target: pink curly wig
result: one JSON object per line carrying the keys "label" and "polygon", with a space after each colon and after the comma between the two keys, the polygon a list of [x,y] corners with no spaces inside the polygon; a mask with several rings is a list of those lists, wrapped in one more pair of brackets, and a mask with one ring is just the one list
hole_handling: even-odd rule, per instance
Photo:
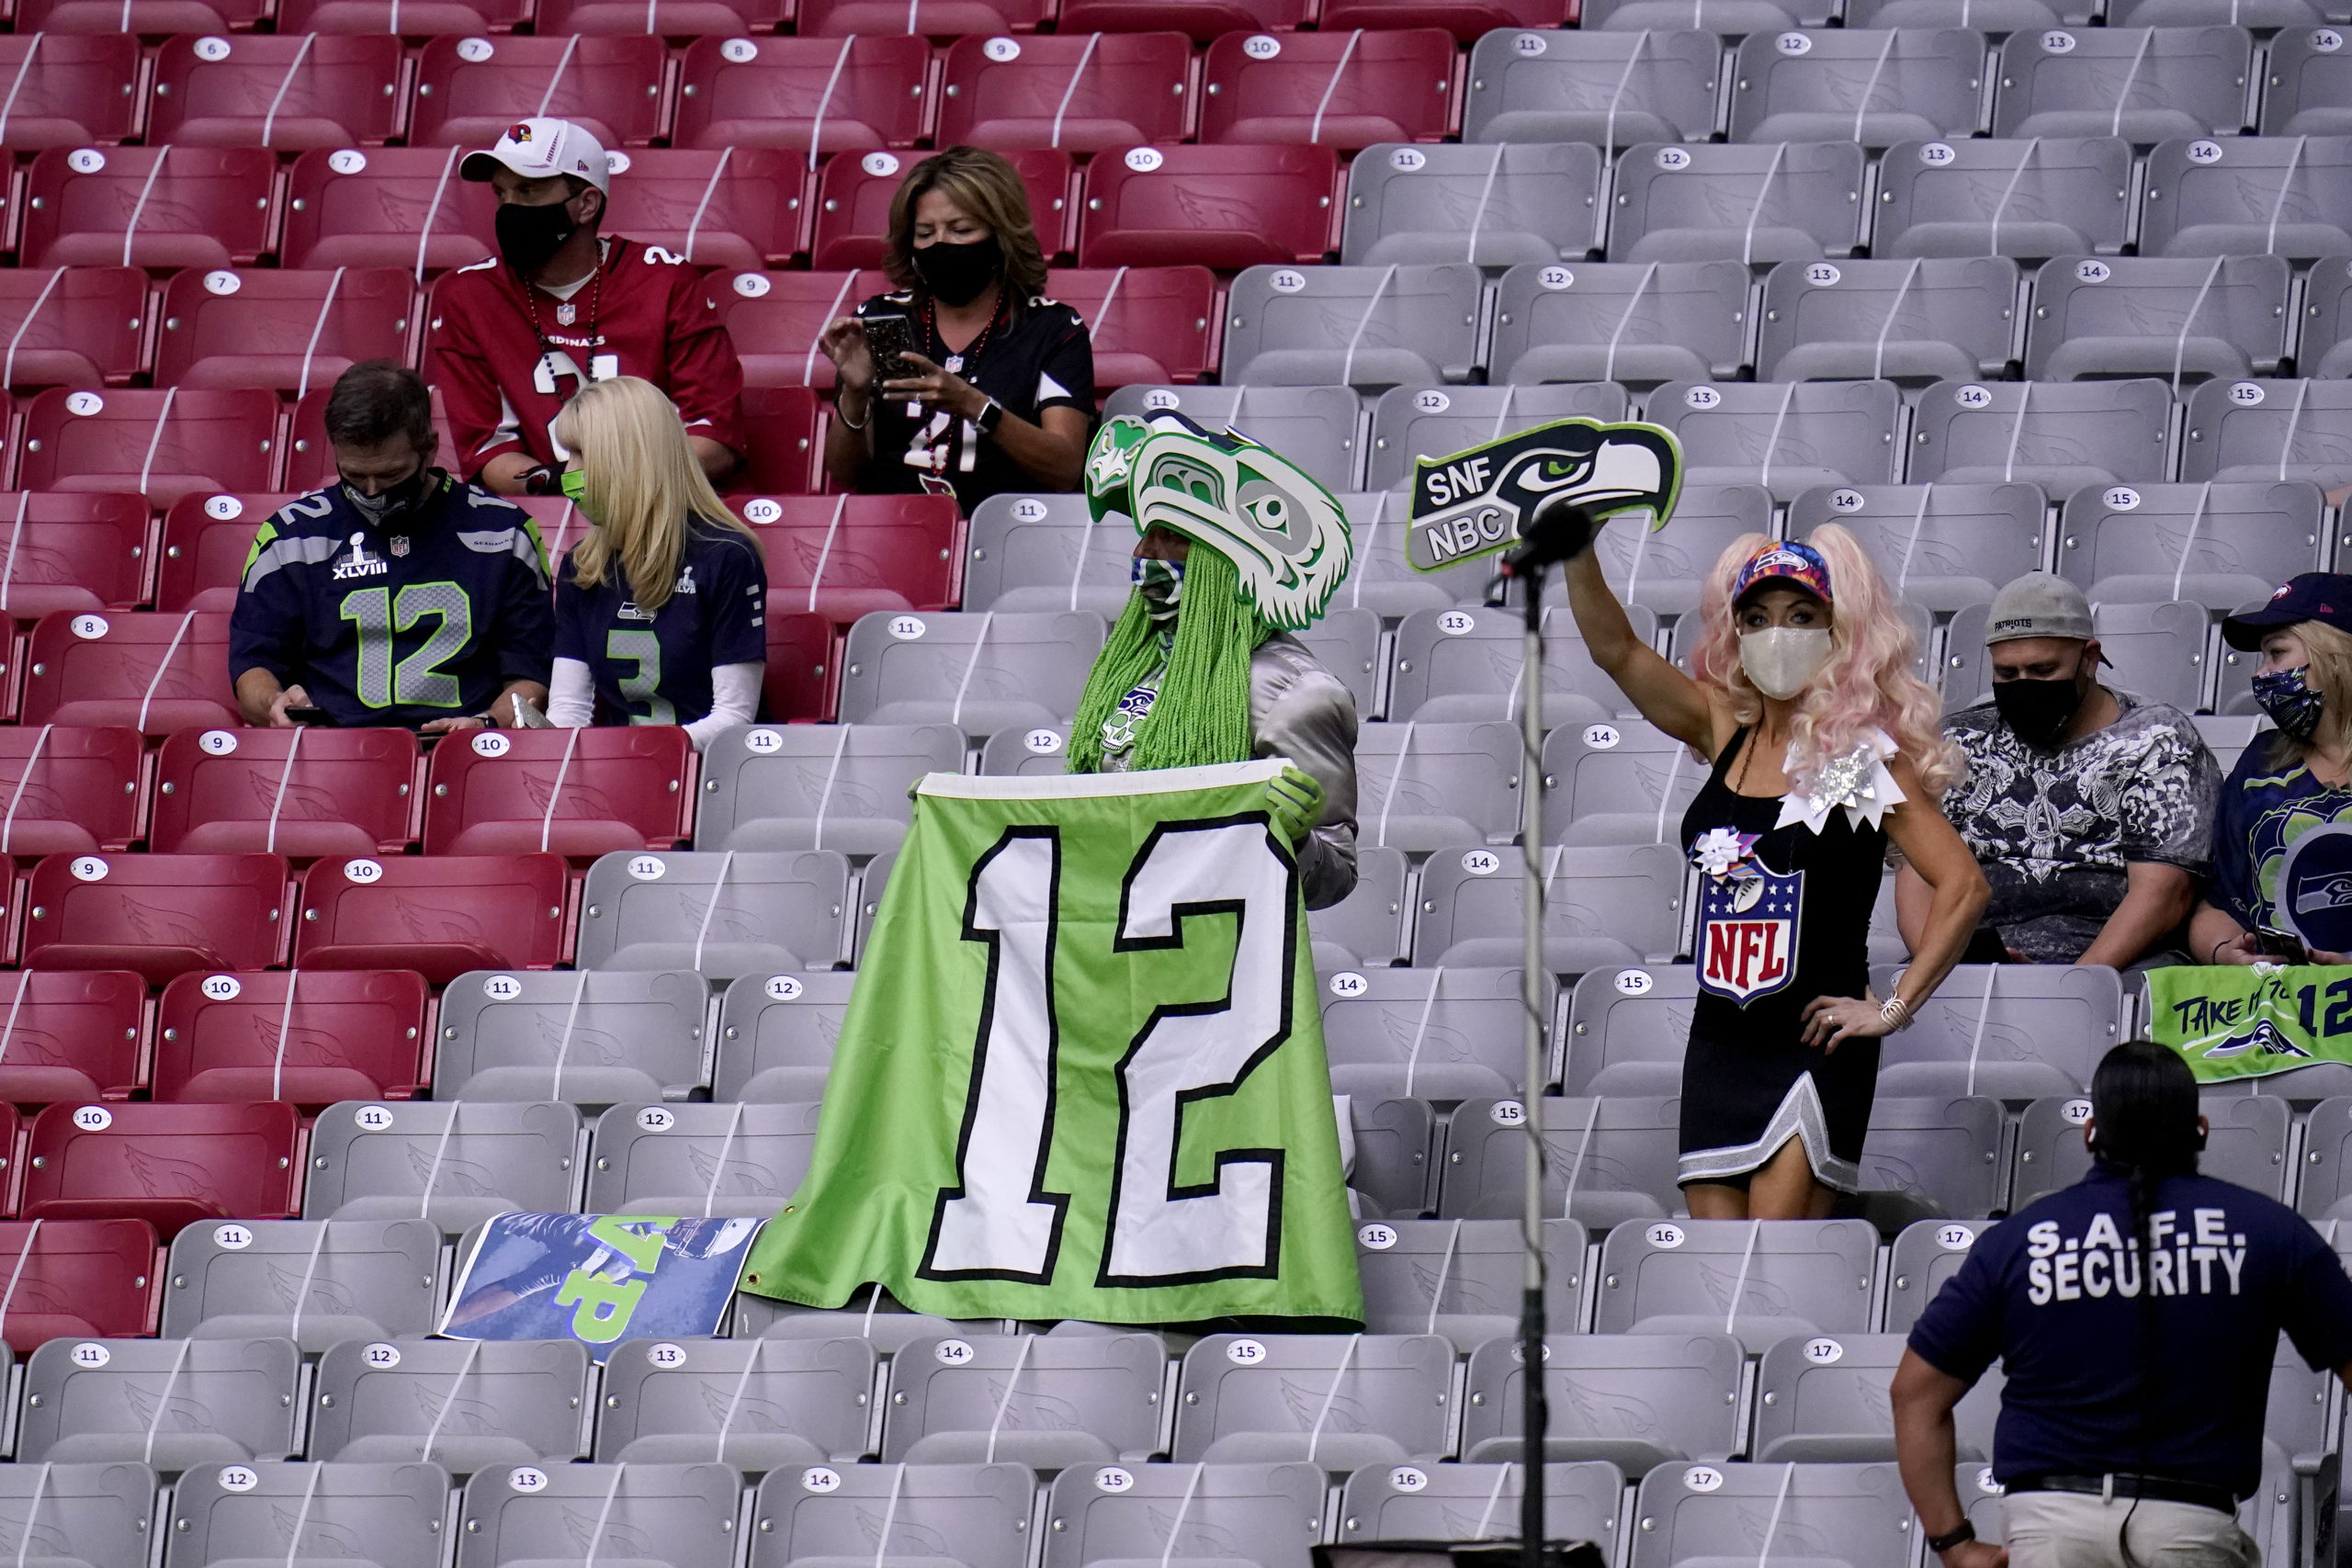
{"label": "pink curly wig", "polygon": [[[1910,626],[1897,613],[1883,580],[1852,534],[1834,523],[1815,529],[1805,540],[1827,563],[1835,601],[1831,619],[1832,656],[1800,701],[1791,727],[1795,773],[1809,773],[1820,760],[1849,752],[1873,726],[1886,732],[1914,766],[1930,796],[1938,801],[1963,771],[1962,754],[1942,736],[1941,704],[1933,691],[1910,672],[1917,649]],[[1691,659],[1695,678],[1728,693],[1738,722],[1752,725],[1762,716],[1763,699],[1742,670],[1731,589],[1742,565],[1774,541],[1759,532],[1740,537],[1721,554],[1702,585],[1699,612],[1706,627]]]}

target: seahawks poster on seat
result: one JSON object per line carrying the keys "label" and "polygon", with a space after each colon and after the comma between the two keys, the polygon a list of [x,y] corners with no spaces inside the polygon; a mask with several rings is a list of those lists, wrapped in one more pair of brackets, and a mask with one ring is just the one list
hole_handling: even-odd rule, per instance
{"label": "seahawks poster on seat", "polygon": [[1405,553],[1410,565],[1421,571],[1436,570],[1512,546],[1540,506],[1565,497],[1581,505],[1597,520],[1627,511],[1648,510],[1653,515],[1653,529],[1665,525],[1679,497],[1683,463],[1678,439],[1663,426],[1637,422],[1605,423],[1569,418],[1514,434],[1440,458],[1416,457]]}
{"label": "seahawks poster on seat", "polygon": [[808,1178],[753,1247],[742,1289],[817,1307],[836,1307],[874,1281],[911,1309],[947,1316],[1170,1324],[1240,1315],[1362,1320],[1363,1309],[1296,867],[1263,806],[1279,761],[1121,774],[985,777],[932,773],[916,787],[912,828],[888,886],[837,1045]]}
{"label": "seahawks poster on seat", "polygon": [[438,1333],[443,1337],[484,1340],[573,1338],[586,1343],[599,1362],[624,1338],[708,1337],[718,1329],[752,1240],[764,1222],[748,1218],[509,1213],[494,1216],[476,1231]]}
{"label": "seahawks poster on seat", "polygon": [[2179,966],[2149,970],[2149,1038],[2178,1050],[2201,1082],[2268,1076],[2323,1061],[2352,1062],[2352,966]]}

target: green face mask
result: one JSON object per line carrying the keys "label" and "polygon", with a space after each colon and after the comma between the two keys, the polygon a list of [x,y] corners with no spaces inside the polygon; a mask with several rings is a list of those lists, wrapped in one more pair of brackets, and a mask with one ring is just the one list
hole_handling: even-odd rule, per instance
{"label": "green face mask", "polygon": [[560,492],[594,524],[599,521],[587,508],[582,499],[584,489],[584,472],[577,468],[569,468],[560,476]]}

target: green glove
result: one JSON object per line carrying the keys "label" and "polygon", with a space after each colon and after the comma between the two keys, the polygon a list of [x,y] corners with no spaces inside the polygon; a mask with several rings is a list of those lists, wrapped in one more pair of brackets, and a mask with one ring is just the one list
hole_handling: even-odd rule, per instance
{"label": "green glove", "polygon": [[1273,825],[1295,851],[1301,847],[1320,819],[1325,803],[1325,790],[1316,778],[1294,765],[1286,764],[1281,774],[1267,784],[1266,804]]}

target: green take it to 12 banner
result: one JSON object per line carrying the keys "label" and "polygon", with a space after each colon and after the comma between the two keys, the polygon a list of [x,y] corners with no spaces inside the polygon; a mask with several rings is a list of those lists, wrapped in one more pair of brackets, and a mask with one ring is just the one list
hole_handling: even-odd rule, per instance
{"label": "green take it to 12 banner", "polygon": [[2148,1038],[2179,1051],[2201,1081],[2268,1076],[2322,1061],[2352,1062],[2352,966],[2169,966],[2148,972],[2150,1004]]}

